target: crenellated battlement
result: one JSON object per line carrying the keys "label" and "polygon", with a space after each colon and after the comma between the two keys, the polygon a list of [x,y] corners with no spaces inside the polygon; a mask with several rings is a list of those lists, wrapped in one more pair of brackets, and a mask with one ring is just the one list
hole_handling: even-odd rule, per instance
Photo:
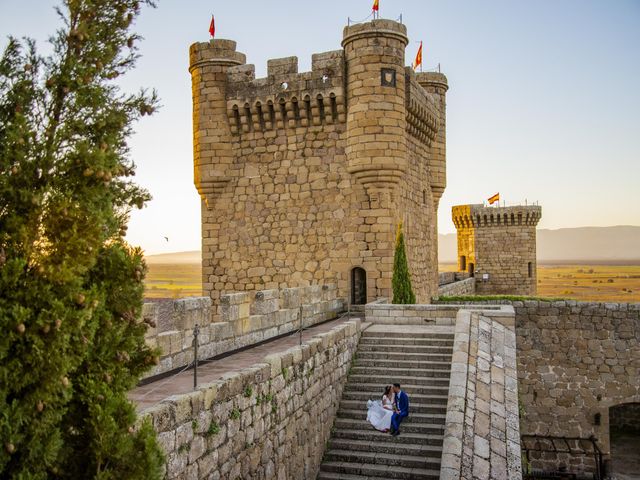
{"label": "crenellated battlement", "polygon": [[406,65],[407,27],[396,21],[379,19],[345,27],[340,49],[312,55],[310,71],[300,72],[296,56],[268,60],[266,77],[256,78],[256,66],[246,63],[244,54],[236,51],[236,42],[218,39],[190,46],[193,105],[195,183],[202,198],[203,266],[203,288],[218,305],[225,291],[250,291],[290,287],[336,281],[342,296],[352,290],[354,303],[390,294],[393,259],[393,240],[397,223],[404,222],[410,263],[417,266],[412,279],[418,300],[428,301],[437,291],[437,207],[446,185],[445,95],[448,88],[446,76],[434,72],[416,73]]}
{"label": "crenellated battlement", "polygon": [[526,205],[503,207],[487,207],[480,204],[468,205],[454,206],[452,209],[452,217],[454,225],[458,228],[475,228],[494,227],[517,226],[536,226],[541,217],[541,207],[533,205]]}
{"label": "crenellated battlement", "polygon": [[268,77],[255,79],[255,65],[241,65],[230,68],[227,72],[227,109],[230,127],[233,134],[247,134],[253,132],[263,132],[275,129],[320,126],[346,122],[346,104],[344,96],[344,56],[341,50],[312,55],[312,70],[308,72],[298,73],[298,57],[290,57],[268,60]]}

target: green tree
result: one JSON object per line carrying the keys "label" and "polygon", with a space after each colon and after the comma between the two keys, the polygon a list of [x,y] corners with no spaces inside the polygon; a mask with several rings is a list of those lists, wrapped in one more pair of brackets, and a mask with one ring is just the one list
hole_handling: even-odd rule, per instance
{"label": "green tree", "polygon": [[73,478],[128,479],[159,478],[163,459],[150,424],[134,428],[135,410],[125,395],[157,357],[144,343],[145,324],[140,322],[145,266],[141,250],[130,247],[123,238],[131,207],[142,208],[150,195],[130,181],[136,167],[129,158],[127,142],[134,120],[153,111],[157,102],[155,93],[124,94],[114,80],[135,66],[138,36],[130,30],[142,4],[153,6],[150,0],[65,0],[57,11],[64,25],[51,39],[52,53],[45,57],[37,52],[33,41],[11,38],[0,60],[0,327],[0,477],[19,479]]}
{"label": "green tree", "polygon": [[404,237],[402,229],[402,223],[400,223],[397,230],[394,257],[394,262],[392,282],[393,292],[393,304],[415,304],[416,298],[412,288],[405,247]]}

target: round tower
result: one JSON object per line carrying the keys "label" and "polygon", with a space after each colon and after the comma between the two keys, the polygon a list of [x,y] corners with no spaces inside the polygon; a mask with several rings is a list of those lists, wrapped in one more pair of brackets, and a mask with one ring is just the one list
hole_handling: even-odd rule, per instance
{"label": "round tower", "polygon": [[189,71],[192,77],[194,153],[194,183],[205,205],[209,206],[212,201],[224,188],[229,179],[227,169],[233,162],[231,146],[231,134],[227,115],[226,92],[228,67],[246,64],[245,55],[236,51],[236,42],[231,40],[213,39],[208,42],[195,43],[191,45]]}
{"label": "round tower", "polygon": [[461,205],[452,207],[452,218],[457,230],[458,248],[458,270],[476,277],[476,294],[535,295],[537,290],[536,226],[541,217],[541,206],[486,207],[482,205]]}
{"label": "round tower", "polygon": [[344,27],[342,45],[345,50],[347,103],[346,155],[348,171],[369,190],[393,190],[406,170],[406,150],[405,129],[406,125],[405,102],[405,48],[408,42],[406,27],[398,22],[378,19],[371,22]]}
{"label": "round tower", "polygon": [[431,146],[430,173],[430,178],[429,178],[434,200],[434,206],[437,211],[440,199],[446,187],[446,93],[448,90],[448,82],[446,76],[439,72],[420,72],[416,74],[418,83],[436,100],[439,114],[437,132],[436,137]]}

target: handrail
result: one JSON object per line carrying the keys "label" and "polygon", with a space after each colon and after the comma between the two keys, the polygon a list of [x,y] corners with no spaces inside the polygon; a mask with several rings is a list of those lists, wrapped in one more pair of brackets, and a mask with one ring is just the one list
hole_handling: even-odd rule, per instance
{"label": "handrail", "polygon": [[[525,451],[525,457],[530,465],[530,461],[529,452],[534,451],[540,452],[563,453],[573,455],[582,455],[589,456],[593,455],[596,467],[595,480],[604,480],[604,472],[603,455],[597,443],[597,439],[593,434],[588,437],[552,436],[548,435],[533,435],[525,434],[521,436],[521,449]],[[535,444],[531,447],[527,445],[526,440],[535,440]],[[588,442],[592,450],[585,449],[583,442]],[[567,449],[558,448],[556,441],[560,442],[560,445],[564,444]],[[550,444],[550,448],[542,448],[541,440],[548,445]],[[568,442],[576,442],[575,450]],[[532,478],[542,478],[534,475]],[[561,472],[567,475],[568,472]]]}

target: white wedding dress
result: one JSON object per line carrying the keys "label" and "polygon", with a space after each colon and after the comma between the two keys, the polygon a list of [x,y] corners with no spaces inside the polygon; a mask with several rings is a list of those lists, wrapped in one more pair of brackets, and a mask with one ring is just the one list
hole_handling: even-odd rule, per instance
{"label": "white wedding dress", "polygon": [[367,415],[367,419],[372,425],[372,426],[378,430],[383,431],[389,430],[391,425],[391,419],[393,415],[393,395],[389,398],[383,394],[382,400],[375,401],[369,400],[367,404],[368,411]]}

